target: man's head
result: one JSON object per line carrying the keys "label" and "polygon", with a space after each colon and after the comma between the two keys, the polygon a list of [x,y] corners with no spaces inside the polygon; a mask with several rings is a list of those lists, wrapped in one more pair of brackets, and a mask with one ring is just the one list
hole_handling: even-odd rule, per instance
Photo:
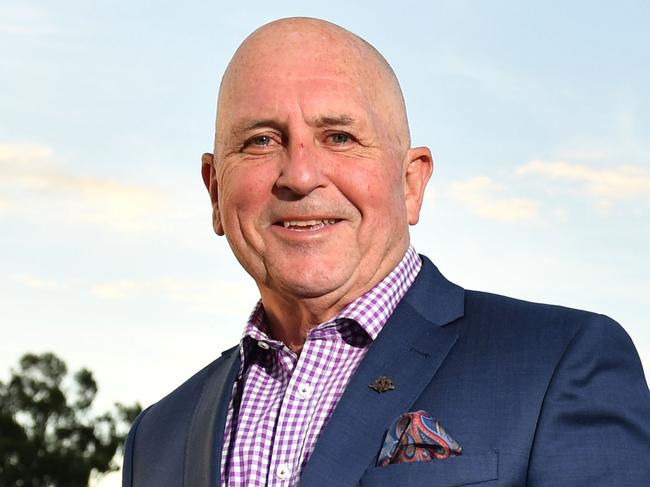
{"label": "man's head", "polygon": [[397,264],[409,244],[408,225],[417,223],[425,185],[431,173],[431,156],[428,148],[411,148],[404,104],[399,85],[389,65],[373,47],[353,34],[333,24],[315,19],[296,18],[279,20],[261,27],[247,38],[232,58],[221,83],[218,103],[214,155],[204,154],[202,173],[213,202],[215,232],[226,237],[238,260],[256,281],[267,309],[267,300],[288,303],[313,300],[336,310],[371,288]]}

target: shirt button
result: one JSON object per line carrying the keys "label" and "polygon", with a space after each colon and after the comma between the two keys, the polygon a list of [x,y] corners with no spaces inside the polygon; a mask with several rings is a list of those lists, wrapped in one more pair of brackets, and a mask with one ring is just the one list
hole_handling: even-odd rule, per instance
{"label": "shirt button", "polygon": [[258,341],[257,344],[259,347],[265,350],[267,350],[270,348],[269,344],[263,341]]}
{"label": "shirt button", "polygon": [[311,397],[313,390],[312,386],[310,384],[306,383],[302,383],[298,385],[297,392],[297,396],[301,399],[307,399]]}
{"label": "shirt button", "polygon": [[290,474],[290,468],[288,464],[286,463],[282,463],[277,467],[276,474],[277,478],[281,480],[285,480],[289,478]]}

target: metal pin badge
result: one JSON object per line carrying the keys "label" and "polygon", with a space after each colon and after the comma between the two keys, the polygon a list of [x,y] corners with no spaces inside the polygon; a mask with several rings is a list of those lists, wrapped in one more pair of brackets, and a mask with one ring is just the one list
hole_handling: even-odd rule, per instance
{"label": "metal pin badge", "polygon": [[391,378],[384,376],[379,376],[374,382],[369,385],[369,387],[379,393],[387,392],[387,391],[395,389],[395,386]]}

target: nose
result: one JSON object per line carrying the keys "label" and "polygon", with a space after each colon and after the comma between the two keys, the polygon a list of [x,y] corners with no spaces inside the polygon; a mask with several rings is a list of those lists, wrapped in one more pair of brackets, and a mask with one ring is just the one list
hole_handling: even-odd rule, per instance
{"label": "nose", "polygon": [[280,172],[276,182],[276,188],[280,191],[281,195],[287,196],[292,198],[305,196],[324,184],[324,179],[322,171],[323,167],[319,161],[316,153],[316,149],[312,143],[298,141],[290,143],[281,163]]}

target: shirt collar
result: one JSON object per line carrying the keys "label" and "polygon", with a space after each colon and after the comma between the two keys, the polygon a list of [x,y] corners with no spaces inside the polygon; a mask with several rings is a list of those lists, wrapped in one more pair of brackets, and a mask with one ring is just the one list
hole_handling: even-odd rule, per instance
{"label": "shirt collar", "polygon": [[[314,330],[325,328],[346,319],[354,321],[367,333],[371,340],[375,339],[394,310],[414,281],[422,266],[422,262],[420,257],[412,246],[409,246],[404,256],[394,269],[381,281],[371,289],[344,307],[336,317],[329,321],[315,326]],[[244,350],[243,345],[247,337],[259,342],[264,342],[273,347],[284,347],[281,342],[271,339],[267,332],[267,327],[264,319],[265,313],[260,299],[253,310],[244,329],[242,340],[242,354]]]}

